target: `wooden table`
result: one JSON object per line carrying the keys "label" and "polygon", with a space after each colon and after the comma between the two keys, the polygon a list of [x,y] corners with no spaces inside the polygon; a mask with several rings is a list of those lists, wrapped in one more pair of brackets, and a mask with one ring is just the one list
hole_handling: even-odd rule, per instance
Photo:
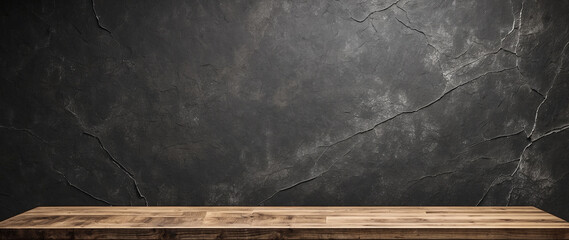
{"label": "wooden table", "polygon": [[0,222],[0,239],[195,239],[381,239],[569,239],[569,223],[534,207],[39,207]]}

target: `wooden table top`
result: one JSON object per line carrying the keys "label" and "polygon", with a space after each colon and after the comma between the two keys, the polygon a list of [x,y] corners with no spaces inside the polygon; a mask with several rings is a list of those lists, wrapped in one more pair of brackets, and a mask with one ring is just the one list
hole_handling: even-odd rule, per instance
{"label": "wooden table top", "polygon": [[340,207],[39,207],[0,222],[0,239],[15,239],[44,238],[50,237],[84,239],[126,239],[130,238],[147,239],[165,238],[178,239],[315,239],[327,238],[348,239],[360,238],[375,239],[403,238],[412,239],[486,239],[490,238],[511,239],[527,238],[542,239],[569,239],[569,223],[559,218],[534,207],[345,207]]}

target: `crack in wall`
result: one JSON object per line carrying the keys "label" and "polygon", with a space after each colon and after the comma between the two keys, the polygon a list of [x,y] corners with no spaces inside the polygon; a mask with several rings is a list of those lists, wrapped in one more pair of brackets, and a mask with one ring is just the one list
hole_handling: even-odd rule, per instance
{"label": "crack in wall", "polygon": [[451,58],[451,59],[455,60],[458,59],[463,56],[467,54],[471,49],[473,45],[470,45],[468,49],[467,49],[463,52],[458,55]]}
{"label": "crack in wall", "polygon": [[[454,73],[470,65],[478,62],[484,59],[488,56],[496,54],[502,51],[510,53],[516,56],[516,67],[519,71],[519,57],[517,53],[517,45],[519,45],[520,34],[518,30],[518,37],[516,46],[515,51],[511,51],[503,47],[503,42],[507,36],[508,36],[516,29],[515,25],[516,21],[515,16],[512,25],[512,29],[501,39],[500,43],[500,47],[495,51],[483,54],[482,56],[478,57],[472,61],[455,68],[448,70],[443,70],[439,62],[439,67],[442,71],[443,77],[448,80],[450,74]],[[439,49],[430,43],[428,34],[421,30],[413,27],[403,22],[399,18],[395,17],[398,22],[407,28],[420,34],[424,37],[428,46],[432,48],[440,55],[446,56],[450,58],[450,56],[444,53]],[[394,6],[403,11],[408,21],[410,22],[410,19],[406,10],[397,4],[401,1],[397,1],[382,9],[375,11],[371,12],[367,17],[362,20],[358,20],[353,18],[351,19],[357,22],[361,23],[365,21],[372,15],[379,12],[382,12],[391,8]],[[519,21],[518,28],[521,29],[521,14],[523,10],[523,1],[522,4],[522,10],[520,10]],[[468,52],[468,48],[465,52],[456,57],[451,58],[455,59],[465,54]],[[377,31],[372,21],[372,26],[377,33]],[[513,3],[512,6],[512,14],[515,15],[513,12]]]}
{"label": "crack in wall", "polygon": [[[495,179],[493,180],[489,186],[485,191],[482,196],[477,203],[476,206],[480,206],[480,205],[486,198],[488,194],[495,185],[501,184],[507,181],[509,181],[513,179],[513,177],[508,175],[500,175]],[[509,161],[497,164],[493,167],[495,168],[502,165],[509,164],[520,160],[518,159],[514,159]],[[508,201],[506,206],[509,205],[509,201],[512,189],[511,189],[508,195]],[[501,181],[497,183],[496,182],[496,181],[501,179]]]}
{"label": "crack in wall", "polygon": [[385,11],[389,9],[398,4],[401,0],[398,0],[385,7],[381,9],[370,12],[364,19],[360,20],[354,18],[350,16],[351,20],[355,21],[359,23],[363,23],[364,22],[374,14]]}
{"label": "crack in wall", "polygon": [[8,129],[11,130],[24,132],[42,142],[49,145],[49,143],[45,140],[36,134],[30,129],[24,128],[16,128],[16,127],[0,125],[0,128]]}
{"label": "crack in wall", "polygon": [[506,138],[521,134],[522,133],[523,133],[525,129],[523,127],[522,129],[518,131],[513,133],[500,135],[489,138],[487,138],[482,135],[482,136],[484,139],[483,143],[484,142],[491,141],[503,138]]}
{"label": "crack in wall", "polygon": [[[429,38],[429,36],[423,31],[413,27],[405,23],[398,18],[396,17],[394,17],[398,22],[408,29],[409,29],[420,34],[424,37],[426,42],[428,46],[432,48],[440,55],[442,54],[440,50],[430,43]],[[402,8],[398,7],[398,8],[403,10],[406,13]]]}
{"label": "crack in wall", "polygon": [[83,121],[75,111],[71,109],[71,106],[73,102],[71,99],[66,105],[65,104],[64,110],[72,114],[79,124],[79,125],[83,130],[88,129],[85,125]]}
{"label": "crack in wall", "polygon": [[[400,116],[415,113],[427,108],[436,103],[455,90],[460,88],[476,80],[491,74],[504,72],[510,70],[517,69],[519,72],[519,67],[516,65],[515,67],[507,68],[495,71],[489,71],[456,86],[444,92],[436,99],[414,110],[400,112],[376,124],[372,127],[355,133],[343,139],[327,145],[317,146],[318,148],[325,147],[325,149],[319,156],[315,162],[314,166],[328,149],[336,145],[352,139],[352,138],[369,132],[375,129],[381,125],[395,119]],[[319,177],[327,171],[322,172],[322,173],[295,183],[289,186],[279,189],[274,193],[259,203],[260,206],[265,202],[271,199],[280,192],[286,191],[304,183],[311,182]],[[511,136],[520,134],[524,130],[511,134],[496,136],[484,141],[490,141]],[[426,34],[420,30],[410,27],[397,18],[395,19],[406,27],[421,34],[427,38]],[[517,54],[501,47],[497,51],[485,54],[483,57],[503,51],[513,54],[517,56]],[[450,174],[453,172],[445,172],[440,175]],[[428,45],[434,48],[431,44],[427,41]],[[328,170],[331,168],[332,164]],[[425,176],[426,178],[430,176]]]}
{"label": "crack in wall", "polygon": [[[515,17],[513,2],[510,0],[512,10],[512,14],[514,19],[512,23],[512,27],[510,31],[506,35],[500,39],[500,46],[496,51],[486,53],[479,57],[460,66],[454,68],[444,73],[445,78],[451,74],[456,72],[470,65],[478,62],[484,59],[485,57],[496,54],[502,51],[512,54],[516,56],[516,63],[515,65],[521,75],[521,71],[519,67],[519,63],[520,57],[518,54],[518,47],[520,40],[520,36],[522,17],[523,5],[522,1],[522,6],[520,12],[519,18],[517,20]],[[518,30],[518,34],[517,41],[514,51],[509,50],[504,48],[503,43],[506,38],[516,29]],[[516,20],[518,23],[518,27],[516,27]]]}
{"label": "crack in wall", "polygon": [[318,174],[290,185],[279,189],[268,197],[259,202],[258,205],[262,205],[267,201],[273,198],[278,194],[285,191],[289,190],[302,184],[310,182],[320,177],[324,174],[330,171],[331,169],[337,162],[348,154],[351,153],[355,146],[355,143],[350,149],[341,156],[337,158],[329,165],[327,169],[323,171]]}
{"label": "crack in wall", "polygon": [[293,184],[289,186],[285,187],[279,189],[268,197],[258,203],[258,205],[262,205],[267,201],[271,199],[279,193],[282,192],[289,190],[295,187],[304,183],[310,182],[316,179],[321,176],[322,176],[323,173],[320,173],[320,174],[313,176],[307,179],[302,180]]}
{"label": "crack in wall", "polygon": [[552,129],[544,134],[540,135],[533,140],[533,142],[535,142],[539,140],[544,137],[546,137],[550,135],[558,133],[566,130],[569,129],[569,124],[565,124],[565,125],[560,126]]}
{"label": "crack in wall", "polygon": [[[514,50],[516,52],[516,56],[518,56],[517,54],[520,42],[521,35],[522,19],[522,15],[524,8],[524,1],[522,1],[521,6],[521,7],[518,19],[519,22],[518,27],[518,34],[516,44]],[[516,66],[519,66],[520,57],[519,59],[519,56],[516,60]]]}
{"label": "crack in wall", "polygon": [[133,184],[139,198],[143,199],[145,201],[145,205],[148,206],[148,202],[146,197],[142,193],[135,178],[133,173],[131,172],[114,157],[110,152],[103,144],[100,138],[91,133],[87,132],[87,128],[82,120],[76,112],[70,108],[72,101],[65,105],[64,110],[72,114],[79,124],[80,128],[83,130],[83,134],[96,139],[98,143],[101,148],[116,166],[120,168],[133,182]]}
{"label": "crack in wall", "polygon": [[512,67],[510,68],[505,68],[500,70],[487,72],[469,80],[454,87],[444,92],[438,97],[430,102],[416,109],[412,110],[404,111],[400,112],[377,123],[370,128],[359,131],[342,139],[330,144],[318,146],[318,148],[323,147],[328,148],[352,139],[352,138],[369,132],[384,124],[393,120],[401,116],[415,113],[425,109],[433,105],[441,100],[446,96],[454,91],[471,83],[490,74],[495,74],[500,73],[511,70],[516,69],[516,67]]}
{"label": "crack in wall", "polygon": [[[525,132],[525,128],[523,128],[520,130],[512,133],[500,135],[489,138],[487,138],[482,135],[482,136],[484,139],[483,141],[476,143],[467,147],[467,149],[469,149],[477,146],[484,143],[497,140],[499,139],[512,137],[520,134]],[[460,152],[463,153],[465,152]]]}
{"label": "crack in wall", "polygon": [[115,42],[128,50],[131,55],[135,52],[134,51],[130,46],[124,45],[116,39],[112,32],[106,27],[101,24],[100,15],[98,15],[98,14],[95,7],[95,0],[91,0],[92,4],[92,9],[94,16],[95,16],[98,27],[109,34],[109,35]]}
{"label": "crack in wall", "polygon": [[[448,80],[450,75],[457,72],[462,69],[473,64],[474,64],[483,60],[487,57],[491,55],[495,55],[502,51],[512,54],[516,56],[518,55],[516,53],[506,49],[502,47],[499,47],[496,51],[484,53],[483,55],[478,57],[473,60],[449,70],[444,72],[443,75]],[[515,68],[519,70],[519,66],[517,64]]]}
{"label": "crack in wall", "polygon": [[83,132],[83,134],[92,138],[96,139],[100,147],[100,148],[104,150],[106,154],[116,166],[120,169],[132,180],[137,193],[138,197],[144,200],[145,201],[145,205],[148,206],[148,202],[146,198],[142,193],[138,185],[138,181],[134,178],[134,174],[132,173],[114,157],[104,145],[99,137],[87,132]]}
{"label": "crack in wall", "polygon": [[539,95],[543,98],[545,98],[545,95],[540,92],[536,89],[528,85],[530,88],[532,92],[534,92]]}
{"label": "crack in wall", "polygon": [[[441,71],[441,75],[444,71],[440,62],[440,58],[439,56],[443,55],[447,57],[448,58],[453,58],[447,54],[443,52],[432,44],[429,39],[430,39],[431,35],[427,34],[426,32],[419,29],[411,26],[411,20],[407,11],[403,8],[398,5],[394,5],[403,12],[404,12],[406,18],[408,22],[408,24],[405,23],[395,16],[394,17],[397,21],[405,27],[420,34],[424,37],[426,42],[429,47],[433,48],[438,55],[437,58],[438,58],[437,62]],[[469,50],[467,49],[464,53],[459,55],[467,54],[465,53]],[[443,76],[446,80],[446,78],[443,73]],[[457,58],[459,57],[455,57],[455,59]]]}
{"label": "crack in wall", "polygon": [[319,155],[315,161],[313,165],[313,168],[316,167],[316,166],[321,158],[329,149],[330,148],[326,148],[322,151],[321,155],[320,153]]}
{"label": "crack in wall", "polygon": [[519,158],[519,162],[516,168],[512,173],[511,176],[514,176],[516,172],[520,169],[525,151],[530,147],[536,142],[544,138],[553,134],[559,133],[568,129],[569,129],[569,124],[553,129],[542,135],[541,135],[534,139],[528,138],[529,142],[530,141],[524,148],[521,153]]}
{"label": "crack in wall", "polygon": [[409,188],[417,184],[421,181],[428,178],[436,178],[440,176],[446,175],[453,174],[456,172],[454,171],[445,171],[447,172],[443,172],[431,175],[425,175],[419,178],[414,180],[408,181],[408,184],[411,183],[407,188]]}
{"label": "crack in wall", "polygon": [[[325,149],[316,160],[316,163],[328,149],[336,145],[347,141],[359,135],[365,134],[375,129],[381,125],[395,119],[400,116],[408,114],[412,114],[420,111],[429,107],[436,103],[455,90],[473,82],[474,81],[486,76],[489,74],[494,74],[504,72],[509,70],[516,69],[516,66],[511,68],[507,68],[496,71],[487,72],[456,86],[445,92],[440,96],[434,100],[430,102],[425,105],[414,110],[400,112],[384,120],[377,123],[372,127],[368,129],[357,132],[345,138],[328,145],[318,146],[316,148],[325,147]],[[267,198],[261,201],[258,205],[261,205],[265,202],[269,200],[279,193],[293,188],[304,183],[306,183],[316,179],[329,170],[335,163],[335,161],[327,170],[319,174],[304,180],[295,183],[289,186],[279,189],[274,193]]]}
{"label": "crack in wall", "polygon": [[[501,175],[499,176],[491,182],[490,186],[486,189],[484,193],[475,206],[480,206],[481,203],[485,200],[487,196],[490,191],[495,185],[500,184],[506,181],[511,180],[511,177],[503,175]],[[500,182],[496,183],[497,180],[501,180]],[[507,177],[505,178],[502,177]]]}
{"label": "crack in wall", "polygon": [[534,134],[537,124],[539,113],[541,107],[547,100],[549,96],[549,92],[553,89],[555,83],[561,71],[563,66],[564,58],[565,51],[569,45],[569,40],[564,46],[560,54],[560,58],[558,62],[558,66],[555,74],[551,84],[547,91],[543,96],[543,100],[540,103],[536,109],[535,113],[533,126],[530,132],[526,137],[530,141],[524,148],[521,153],[519,158],[520,160],[516,169],[512,172],[511,176],[514,176],[520,168],[523,161],[523,156],[526,150],[535,142],[539,140],[544,137],[566,130],[569,126],[569,125],[564,126],[551,130],[544,134],[534,138]]}
{"label": "crack in wall", "polygon": [[512,187],[509,192],[507,198],[506,206],[509,206],[511,201],[511,197],[514,189],[518,189],[514,187]]}
{"label": "crack in wall", "polygon": [[565,50],[566,50],[567,46],[569,46],[569,40],[564,46],[560,54],[559,64],[557,68],[556,73],[549,88],[548,89],[545,94],[542,95],[543,99],[538,106],[535,112],[535,114],[533,126],[528,136],[527,137],[531,139],[536,128],[537,124],[538,117],[541,106],[547,101],[549,94],[549,93],[553,88],[558,77],[561,71],[563,66]]}
{"label": "crack in wall", "polygon": [[[428,34],[421,30],[410,26],[411,21],[409,17],[408,12],[403,8],[396,4],[400,1],[396,1],[388,6],[388,7],[375,11],[371,12],[365,19],[361,20],[357,20],[353,18],[351,19],[359,23],[361,23],[368,19],[371,15],[380,12],[387,10],[394,6],[401,10],[405,15],[409,24],[405,23],[395,16],[395,19],[401,24],[405,27],[411,30],[420,34],[425,38],[425,42],[427,43],[427,46],[431,47],[438,54],[437,58],[441,58],[439,56],[443,55],[449,57],[448,55],[444,53],[439,49],[432,44],[430,43]],[[437,61],[438,66],[441,71],[441,75],[443,71],[444,72],[442,67],[440,61]],[[375,26],[372,21],[370,22],[373,28],[376,33],[378,32]],[[442,76],[446,78],[444,75]]]}
{"label": "crack in wall", "polygon": [[97,140],[97,141],[102,150],[103,149],[107,155],[112,161],[117,166],[130,177],[131,177],[135,176],[111,154],[106,148],[103,144],[99,137],[87,132],[83,132],[83,134],[91,137]]}
{"label": "crack in wall", "polygon": [[95,4],[95,0],[91,0],[92,4],[92,10],[97,22],[98,27],[103,30],[112,35],[112,32],[107,28],[102,25],[100,21],[100,17],[97,12],[96,9]]}
{"label": "crack in wall", "polygon": [[510,30],[505,36],[501,38],[501,42],[500,40],[501,45],[503,45],[503,41],[516,29],[516,25],[517,19],[515,14],[514,5],[512,0],[510,0],[511,10],[513,19],[512,24],[512,26]]}
{"label": "crack in wall", "polygon": [[85,190],[84,190],[76,185],[72,184],[68,179],[65,174],[64,175],[61,171],[55,170],[54,171],[56,172],[63,177],[63,178],[68,186],[69,186],[94,199],[101,202],[111,206],[115,205],[99,197],[97,197],[90,193]]}

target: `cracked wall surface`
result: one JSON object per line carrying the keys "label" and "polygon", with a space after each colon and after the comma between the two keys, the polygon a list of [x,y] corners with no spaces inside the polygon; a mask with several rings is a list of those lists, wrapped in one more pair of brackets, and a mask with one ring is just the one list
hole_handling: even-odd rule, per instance
{"label": "cracked wall surface", "polygon": [[533,205],[569,220],[569,1],[492,0],[474,1],[322,1],[88,1],[1,1],[1,35],[0,140],[0,220],[40,205],[463,205]]}

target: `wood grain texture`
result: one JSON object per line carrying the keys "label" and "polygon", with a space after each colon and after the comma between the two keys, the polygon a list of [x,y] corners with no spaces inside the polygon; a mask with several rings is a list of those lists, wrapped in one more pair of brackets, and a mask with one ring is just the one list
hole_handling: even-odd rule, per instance
{"label": "wood grain texture", "polygon": [[534,207],[38,207],[22,214],[15,216],[0,223],[0,239],[6,239],[359,239],[569,239],[569,223]]}

